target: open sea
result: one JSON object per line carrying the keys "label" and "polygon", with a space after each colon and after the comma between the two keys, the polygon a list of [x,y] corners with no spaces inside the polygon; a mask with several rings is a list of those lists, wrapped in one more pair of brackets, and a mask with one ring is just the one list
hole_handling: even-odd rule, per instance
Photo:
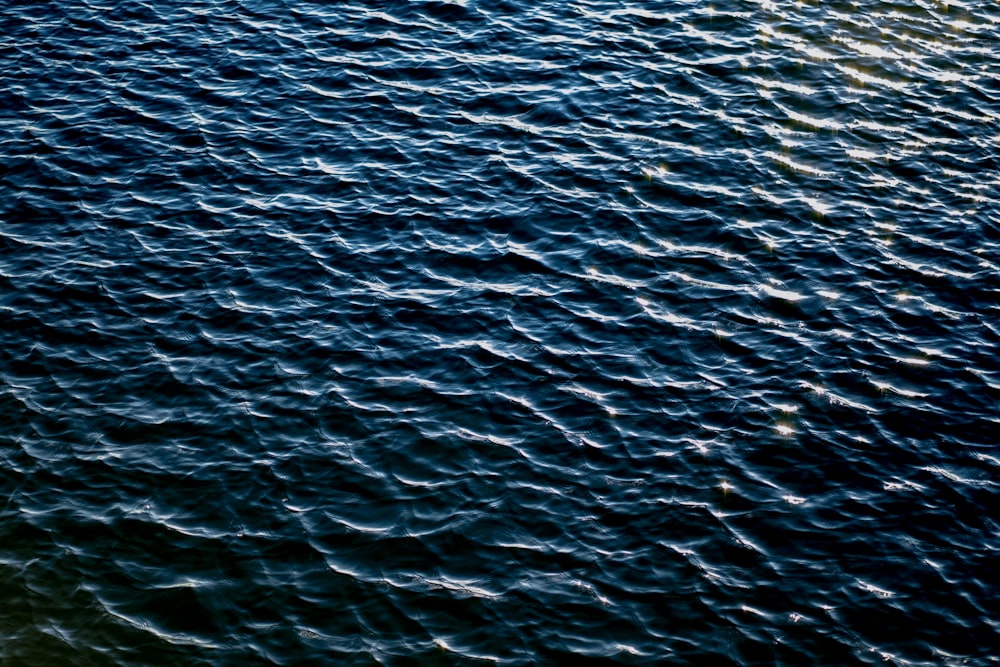
{"label": "open sea", "polygon": [[339,665],[1000,666],[1000,6],[993,0],[572,0],[544,3],[521,0],[5,0],[0,8],[0,665],[7,667]]}

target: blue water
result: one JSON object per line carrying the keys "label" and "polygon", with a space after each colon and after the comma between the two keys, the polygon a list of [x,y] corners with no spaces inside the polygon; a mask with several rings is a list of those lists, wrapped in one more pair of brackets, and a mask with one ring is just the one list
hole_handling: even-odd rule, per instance
{"label": "blue water", "polygon": [[987,665],[1000,663],[1000,518],[1000,7],[984,0],[572,2],[226,0],[87,2],[7,0],[0,13],[0,666],[73,665]]}

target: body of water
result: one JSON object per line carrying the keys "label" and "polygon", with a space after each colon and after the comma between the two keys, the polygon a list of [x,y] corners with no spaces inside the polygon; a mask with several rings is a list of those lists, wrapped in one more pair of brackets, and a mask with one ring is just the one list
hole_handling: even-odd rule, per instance
{"label": "body of water", "polygon": [[0,664],[11,667],[65,665],[987,665],[1000,663],[1000,518],[1000,7],[985,1],[486,1],[6,0],[0,19]]}

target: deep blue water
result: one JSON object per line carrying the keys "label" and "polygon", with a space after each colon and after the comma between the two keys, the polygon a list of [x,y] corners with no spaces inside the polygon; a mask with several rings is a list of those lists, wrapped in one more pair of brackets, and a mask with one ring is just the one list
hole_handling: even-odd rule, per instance
{"label": "deep blue water", "polygon": [[1000,6],[981,0],[636,2],[206,0],[88,2],[5,0],[0,22],[0,666],[73,665],[987,665],[1000,663],[1000,446]]}

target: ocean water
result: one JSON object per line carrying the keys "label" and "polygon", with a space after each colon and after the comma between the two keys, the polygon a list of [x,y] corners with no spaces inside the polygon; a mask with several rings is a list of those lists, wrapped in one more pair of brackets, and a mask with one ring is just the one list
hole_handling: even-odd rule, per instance
{"label": "ocean water", "polygon": [[0,26],[0,666],[77,665],[987,665],[1000,663],[1000,446],[1000,6],[984,0],[684,1],[366,0],[4,1]]}

